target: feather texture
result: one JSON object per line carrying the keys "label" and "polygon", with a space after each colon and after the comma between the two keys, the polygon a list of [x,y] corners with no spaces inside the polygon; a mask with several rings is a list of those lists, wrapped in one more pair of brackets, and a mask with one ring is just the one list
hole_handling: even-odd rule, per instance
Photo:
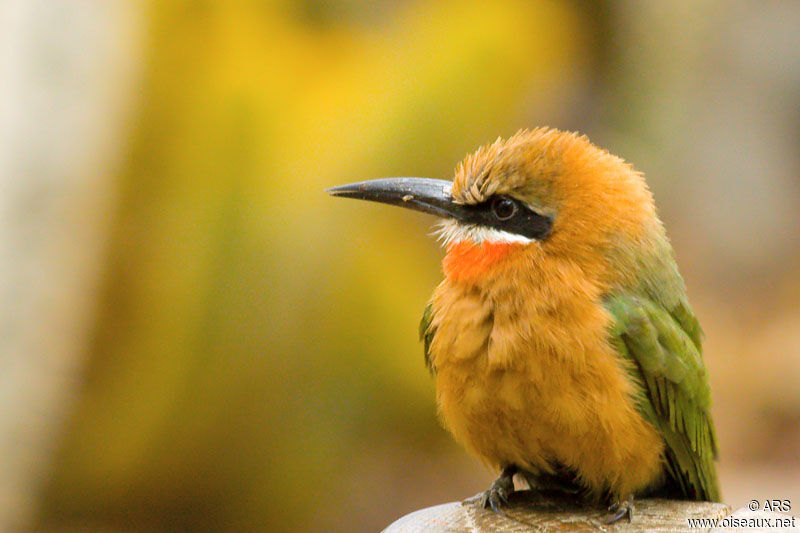
{"label": "feather texture", "polygon": [[713,462],[717,454],[716,437],[709,412],[710,396],[706,369],[701,357],[701,347],[697,322],[687,305],[681,305],[671,312],[644,296],[621,291],[609,296],[606,305],[614,320],[611,332],[613,342],[621,355],[630,359],[632,378],[643,388],[638,403],[640,413],[659,430],[666,443],[665,457],[668,476],[677,483],[682,493],[688,498],[713,501],[719,501],[720,493]]}

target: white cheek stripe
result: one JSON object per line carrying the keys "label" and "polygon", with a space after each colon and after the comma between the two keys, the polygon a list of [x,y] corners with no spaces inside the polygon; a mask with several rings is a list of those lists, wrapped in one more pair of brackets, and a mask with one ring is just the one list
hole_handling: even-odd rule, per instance
{"label": "white cheek stripe", "polygon": [[444,219],[438,223],[436,228],[433,233],[442,243],[443,247],[453,243],[469,240],[477,244],[484,242],[497,243],[516,243],[527,244],[535,242],[537,240],[520,235],[499,230],[492,228],[470,224],[463,224],[453,219]]}

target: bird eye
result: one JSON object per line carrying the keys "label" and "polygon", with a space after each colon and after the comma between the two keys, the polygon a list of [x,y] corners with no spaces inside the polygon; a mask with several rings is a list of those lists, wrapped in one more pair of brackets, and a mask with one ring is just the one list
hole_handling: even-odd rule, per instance
{"label": "bird eye", "polygon": [[507,220],[514,216],[517,211],[517,206],[515,202],[509,198],[500,196],[492,200],[491,208],[493,213],[497,219],[502,221]]}

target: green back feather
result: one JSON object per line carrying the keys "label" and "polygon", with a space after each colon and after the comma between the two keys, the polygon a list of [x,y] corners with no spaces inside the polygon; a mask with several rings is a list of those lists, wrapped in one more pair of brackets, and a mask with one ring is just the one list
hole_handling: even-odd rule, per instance
{"label": "green back feather", "polygon": [[656,240],[657,245],[648,257],[639,256],[637,263],[640,273],[636,286],[615,290],[604,300],[613,320],[611,339],[621,355],[630,361],[631,378],[641,387],[638,402],[639,411],[662,435],[666,443],[665,464],[667,473],[687,499],[719,501],[720,495],[714,462],[717,454],[716,436],[710,414],[711,397],[707,371],[702,359],[702,330],[686,299],[684,284],[674,261],[671,248],[663,235]]}

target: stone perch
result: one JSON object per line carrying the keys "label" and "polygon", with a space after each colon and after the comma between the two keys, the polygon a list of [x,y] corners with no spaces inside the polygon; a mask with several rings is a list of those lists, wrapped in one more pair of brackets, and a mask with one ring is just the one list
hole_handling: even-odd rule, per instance
{"label": "stone perch", "polygon": [[[454,502],[423,509],[404,516],[387,527],[383,533],[431,532],[470,533],[552,531],[571,531],[621,532],[644,531],[650,532],[755,531],[800,531],[800,519],[786,514],[759,511],[753,512],[743,508],[734,513],[728,505],[717,503],[656,499],[646,499],[636,500],[633,521],[622,520],[613,525],[604,523],[608,513],[605,508],[583,505],[566,496],[554,495],[545,498],[531,491],[518,491],[509,496],[510,505],[505,508],[506,517],[481,508],[479,501],[481,494],[460,502]],[[761,520],[761,522],[750,522],[746,528],[721,528],[722,521],[726,516],[739,520],[738,525],[745,525],[741,520]],[[687,519],[720,519],[720,527],[712,529],[711,525],[690,527]],[[789,527],[775,527],[778,519]],[[767,528],[765,519],[771,520],[771,526]]]}

